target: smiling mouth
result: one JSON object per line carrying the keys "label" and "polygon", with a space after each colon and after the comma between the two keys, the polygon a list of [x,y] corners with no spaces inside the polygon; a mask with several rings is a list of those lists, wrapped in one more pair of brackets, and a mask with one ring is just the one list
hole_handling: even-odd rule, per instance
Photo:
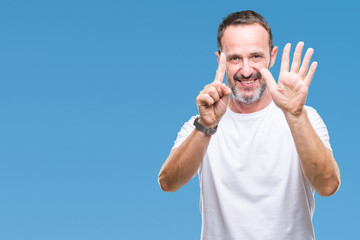
{"label": "smiling mouth", "polygon": [[238,75],[234,75],[233,79],[236,81],[237,81],[243,86],[249,88],[253,87],[253,86],[257,80],[261,79],[261,74],[258,72],[253,72],[250,76],[244,77],[244,76],[240,74]]}
{"label": "smiling mouth", "polygon": [[256,79],[253,79],[249,80],[242,80],[239,82],[246,84],[250,84],[254,82],[255,82]]}
{"label": "smiling mouth", "polygon": [[257,78],[252,78],[248,79],[240,79],[236,81],[240,83],[239,84],[247,90],[251,90],[254,86],[256,82],[259,79]]}

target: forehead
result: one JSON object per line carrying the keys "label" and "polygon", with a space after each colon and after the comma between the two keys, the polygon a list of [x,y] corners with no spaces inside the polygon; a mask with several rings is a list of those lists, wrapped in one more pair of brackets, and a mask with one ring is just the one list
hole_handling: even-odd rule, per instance
{"label": "forehead", "polygon": [[260,51],[269,52],[269,37],[267,32],[263,26],[259,24],[255,23],[256,24],[236,25],[231,25],[226,28],[223,35],[222,40],[221,38],[222,47],[226,55],[230,50],[230,52],[242,50],[241,51],[247,50],[245,51]]}

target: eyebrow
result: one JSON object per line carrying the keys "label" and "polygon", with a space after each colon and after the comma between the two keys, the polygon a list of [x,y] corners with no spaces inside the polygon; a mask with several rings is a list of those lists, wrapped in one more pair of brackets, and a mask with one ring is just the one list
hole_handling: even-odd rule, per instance
{"label": "eyebrow", "polygon": [[[260,51],[253,51],[255,52],[250,52],[249,56],[250,55],[251,56],[258,55],[262,57],[266,56],[264,55],[266,54]],[[240,57],[242,56],[236,53],[232,53],[232,54],[227,55],[227,59],[230,59],[234,57]]]}
{"label": "eyebrow", "polygon": [[230,59],[234,57],[239,57],[239,55],[237,54],[229,54],[228,56],[227,54],[227,59]]}
{"label": "eyebrow", "polygon": [[262,52],[256,51],[255,52],[251,52],[250,54],[251,56],[255,55],[259,55],[259,56],[263,57],[266,55]]}

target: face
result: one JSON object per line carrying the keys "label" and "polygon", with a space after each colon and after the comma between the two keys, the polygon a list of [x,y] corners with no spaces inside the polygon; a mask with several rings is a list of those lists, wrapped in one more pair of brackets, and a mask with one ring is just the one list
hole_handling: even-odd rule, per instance
{"label": "face", "polygon": [[260,68],[270,68],[273,64],[275,60],[277,51],[277,47],[274,47],[270,55],[268,34],[264,27],[258,24],[251,24],[247,25],[236,25],[227,27],[224,32],[222,39],[221,39],[223,51],[225,53],[227,61],[226,68],[226,77],[228,86],[232,89],[233,96],[237,101],[248,104],[254,103],[261,99],[266,90],[266,84],[260,73]]}

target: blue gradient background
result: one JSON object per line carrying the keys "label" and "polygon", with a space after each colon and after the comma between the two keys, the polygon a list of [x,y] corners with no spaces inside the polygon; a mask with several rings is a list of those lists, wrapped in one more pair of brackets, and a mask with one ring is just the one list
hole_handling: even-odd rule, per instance
{"label": "blue gradient background", "polygon": [[[342,186],[337,194],[329,198],[316,197],[316,208],[314,222],[317,239],[355,239],[359,229],[359,134],[359,86],[358,67],[360,34],[358,13],[360,5],[350,0],[333,2],[317,1],[203,1],[38,1],[1,0],[0,6],[0,239],[12,240],[29,239],[43,240],[114,239],[199,239],[201,227],[198,178],[194,179],[176,193],[163,193],[157,185],[157,174],[168,154],[182,124],[197,112],[195,98],[202,87],[212,81],[217,67],[216,56],[216,29],[222,18],[231,12],[248,9],[256,10],[266,18],[272,27],[275,45],[280,46],[280,56],[284,45],[289,41],[294,45],[301,40],[315,49],[314,59],[320,63],[310,88],[307,104],[316,108],[328,126],[334,153],[342,173]],[[280,64],[279,57],[271,72],[277,77]]]}

